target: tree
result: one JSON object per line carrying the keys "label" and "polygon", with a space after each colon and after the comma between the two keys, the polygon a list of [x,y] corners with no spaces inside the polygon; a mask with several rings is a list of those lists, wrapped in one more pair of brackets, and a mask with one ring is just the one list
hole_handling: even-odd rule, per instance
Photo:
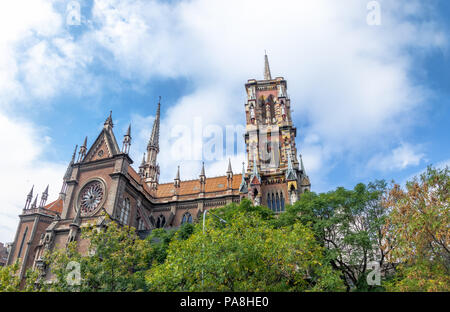
{"label": "tree", "polygon": [[[185,224],[177,230],[167,230],[159,229],[155,230],[145,239],[139,239],[135,227],[121,226],[107,217],[107,225],[100,227],[92,225],[82,228],[81,238],[89,242],[88,254],[80,254],[76,241],[69,243],[66,248],[61,248],[48,252],[44,256],[51,283],[47,283],[44,279],[40,279],[35,276],[34,280],[39,290],[44,291],[143,291],[147,290],[145,280],[145,272],[155,263],[164,262],[169,244],[174,239],[187,239],[192,232],[193,225]],[[71,274],[77,265],[79,269],[79,281],[74,281]]]}
{"label": "tree", "polygon": [[206,232],[203,233],[201,224],[197,224],[193,234],[186,240],[175,240],[170,243],[167,257],[164,263],[152,267],[147,273],[146,278],[148,289],[152,291],[275,291],[338,290],[343,289],[343,284],[324,257],[324,250],[315,240],[313,232],[298,222],[292,226],[275,229],[269,221],[264,219],[260,213],[265,208],[250,208],[245,201],[240,206],[231,205],[213,212],[227,217],[226,224],[218,222],[216,218],[209,216],[207,221]]}
{"label": "tree", "polygon": [[[50,269],[49,273],[52,279],[52,283],[48,284],[42,281],[39,285],[42,290],[57,291],[145,291],[144,272],[152,265],[152,248],[147,240],[143,240],[138,237],[134,228],[126,226],[121,226],[112,220],[104,227],[90,226],[82,228],[82,238],[88,240],[90,245],[87,256],[80,254],[77,248],[77,242],[70,242],[66,248],[58,249],[45,254],[46,264]],[[79,282],[73,283],[68,277],[71,271],[71,262],[79,264],[80,278]]]}
{"label": "tree", "polygon": [[390,191],[385,204],[393,210],[388,221],[397,246],[391,257],[392,261],[399,262],[398,276],[389,284],[388,290],[405,291],[450,291],[450,195],[450,181],[449,168],[441,169],[428,167],[426,172],[408,182],[405,191],[396,184]]}
{"label": "tree", "polygon": [[377,181],[367,185],[360,183],[351,191],[341,187],[332,192],[318,194],[311,192],[306,193],[292,206],[288,206],[285,214],[280,215],[279,219],[275,221],[276,226],[285,226],[299,221],[311,229],[322,246],[326,247],[326,255],[334,269],[340,271],[348,290],[374,290],[376,289],[367,283],[367,275],[372,269],[369,263],[376,261],[381,269],[386,268],[386,257],[392,250],[392,245],[386,246],[386,219],[388,215],[388,210],[382,203],[386,185],[385,181]]}
{"label": "tree", "polygon": [[20,261],[13,264],[8,266],[0,267],[0,292],[18,292],[22,291],[27,292],[34,291],[35,289],[34,281],[38,278],[38,272],[32,269],[28,269],[25,273],[24,279],[22,281],[19,277],[20,265]]}
{"label": "tree", "polygon": [[16,262],[15,264],[7,266],[1,267],[0,268],[0,292],[16,292],[20,290],[19,268],[20,268],[19,263],[20,262]]}

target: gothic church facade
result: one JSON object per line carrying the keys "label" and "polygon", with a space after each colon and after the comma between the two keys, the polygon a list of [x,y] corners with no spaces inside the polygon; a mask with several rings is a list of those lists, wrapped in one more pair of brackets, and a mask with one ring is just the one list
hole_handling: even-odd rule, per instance
{"label": "gothic church facade", "polygon": [[159,183],[160,169],[158,163],[160,129],[160,102],[157,110],[146,152],[137,171],[132,167],[133,161],[129,155],[131,143],[131,125],[125,135],[120,148],[113,131],[113,121],[110,113],[94,143],[88,148],[87,137],[77,153],[77,146],[63,178],[63,184],[58,198],[48,204],[48,187],[39,197],[32,188],[27,196],[25,205],[19,217],[19,224],[8,258],[8,265],[21,260],[20,276],[23,276],[28,267],[40,268],[45,276],[43,252],[55,248],[63,248],[75,240],[81,253],[87,253],[89,243],[81,238],[81,228],[88,224],[104,225],[105,213],[121,224],[135,227],[139,231],[150,231],[156,228],[173,228],[187,222],[195,222],[205,210],[240,202],[242,198],[249,198],[256,205],[265,205],[277,213],[284,211],[285,204],[295,202],[302,193],[310,189],[311,185],[301,158],[297,159],[297,149],[295,143],[296,131],[291,118],[291,103],[287,93],[287,84],[283,77],[272,79],[266,54],[263,80],[250,79],[245,85],[248,99],[245,104],[246,124],[245,140],[247,155],[247,168],[243,163],[242,173],[235,174],[229,161],[225,176],[207,178],[203,164],[198,180],[181,180],[179,166],[173,183]]}

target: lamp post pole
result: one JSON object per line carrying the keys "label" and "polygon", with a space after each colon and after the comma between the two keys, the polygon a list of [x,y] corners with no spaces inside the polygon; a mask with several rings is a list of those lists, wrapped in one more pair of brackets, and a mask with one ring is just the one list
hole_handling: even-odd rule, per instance
{"label": "lamp post pole", "polygon": [[[203,234],[205,234],[205,225],[206,215],[208,211],[209,210],[204,210],[203,215]],[[212,213],[209,213],[213,216],[219,219],[220,221],[221,222],[226,224],[227,222],[227,221],[223,219]],[[204,273],[203,268],[201,273],[202,283],[202,288],[203,290],[204,280]],[[202,244],[202,251],[204,248],[204,244]]]}

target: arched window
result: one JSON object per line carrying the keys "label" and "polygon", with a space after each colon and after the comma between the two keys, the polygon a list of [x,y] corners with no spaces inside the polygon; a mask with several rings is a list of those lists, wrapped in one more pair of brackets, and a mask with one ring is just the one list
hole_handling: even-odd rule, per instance
{"label": "arched window", "polygon": [[129,198],[125,198],[123,201],[123,204],[120,213],[119,218],[119,222],[122,224],[126,224],[128,223],[128,219],[130,212],[130,202]]}
{"label": "arched window", "polygon": [[267,204],[269,209],[272,209],[271,200],[270,194],[267,194]]}
{"label": "arched window", "polygon": [[26,228],[23,235],[22,242],[21,242],[17,258],[20,258],[22,252],[24,241],[25,241],[28,229],[28,227],[26,227]]}
{"label": "arched window", "polygon": [[144,230],[145,228],[144,220],[140,217],[138,219],[138,230]]}
{"label": "arched window", "polygon": [[276,211],[279,212],[280,210],[280,201],[278,193],[276,193]]}
{"label": "arched window", "polygon": [[191,223],[193,222],[192,215],[188,212],[187,212],[183,215],[181,224],[187,223]]}
{"label": "arched window", "polygon": [[166,221],[164,216],[162,215],[160,215],[157,220],[156,224],[156,228],[163,228],[165,225]]}
{"label": "arched window", "polygon": [[285,200],[282,192],[280,193],[281,201],[281,211],[285,211]]}
{"label": "arched window", "polygon": [[273,193],[272,194],[272,209],[275,213],[276,211],[276,206],[275,197]]}

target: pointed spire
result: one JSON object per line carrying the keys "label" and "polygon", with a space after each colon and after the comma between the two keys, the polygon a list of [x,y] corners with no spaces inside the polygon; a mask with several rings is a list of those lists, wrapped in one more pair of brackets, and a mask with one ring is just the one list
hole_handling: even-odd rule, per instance
{"label": "pointed spire", "polygon": [[84,142],[82,146],[80,147],[78,161],[76,162],[80,162],[83,161],[84,157],[86,156],[87,148],[87,137],[88,139],[87,135],[84,140]]}
{"label": "pointed spire", "polygon": [[[74,151],[72,155],[71,163],[73,164],[75,160],[77,150],[78,146],[79,145],[76,145]],[[87,141],[87,136],[86,139]]]}
{"label": "pointed spire", "polygon": [[205,171],[204,162],[202,162],[202,167],[201,172],[199,177],[201,178],[199,180],[200,184],[200,192],[203,193],[205,192],[206,178]]}
{"label": "pointed spire", "polygon": [[286,180],[297,180],[297,175],[293,167],[293,166],[291,158],[291,152],[289,149],[288,154],[288,166],[285,177],[286,177]]}
{"label": "pointed spire", "polygon": [[26,202],[24,208],[24,210],[28,209],[30,205],[33,195],[33,193],[34,185],[33,185],[30,191],[27,196]]}
{"label": "pointed spire", "polygon": [[33,185],[30,191],[27,196],[27,198],[29,198],[31,200],[33,196],[34,185]]}
{"label": "pointed spire", "polygon": [[229,158],[228,168],[226,173],[227,175],[227,187],[228,189],[232,189],[232,184],[233,174],[231,164],[231,159]]}
{"label": "pointed spire", "polygon": [[47,185],[47,186],[43,193],[42,192],[41,201],[39,207],[44,207],[46,202],[48,198],[48,193],[49,185]]}
{"label": "pointed spire", "polygon": [[247,184],[245,180],[245,162],[243,162],[242,165],[242,178],[241,183],[239,189],[240,192],[243,193],[247,193],[248,191]]}
{"label": "pointed spire", "polygon": [[110,113],[107,119],[105,120],[104,127],[111,127],[111,128],[113,127],[112,112],[111,110]]}
{"label": "pointed spire", "polygon": [[124,136],[122,151],[123,153],[128,154],[129,152],[130,147],[131,143],[131,125],[130,123],[127,132]]}
{"label": "pointed spire", "polygon": [[[74,164],[75,160],[76,153],[78,146],[79,145],[76,145],[73,153],[72,156],[71,160],[66,170],[66,172],[63,178],[64,181],[69,180],[72,173],[72,165]],[[81,152],[81,147],[80,150]],[[64,184],[63,187],[64,189]],[[62,190],[61,192],[63,192]],[[87,140],[87,137],[86,138]]]}
{"label": "pointed spire", "polygon": [[146,154],[144,152],[142,160],[140,167],[144,167],[145,165],[145,158]]}
{"label": "pointed spire", "polygon": [[258,168],[256,160],[256,153],[254,153],[253,158],[253,171],[252,176],[250,181],[252,181],[254,177],[257,177],[258,180],[261,181],[258,170]]}
{"label": "pointed spire", "polygon": [[202,167],[201,171],[200,176],[205,176],[205,171],[204,162],[202,162]]}
{"label": "pointed spire", "polygon": [[227,168],[227,173],[232,173],[231,158],[229,158],[228,169]]}
{"label": "pointed spire", "polygon": [[265,52],[265,58],[264,75],[264,80],[272,80],[270,69],[268,58],[266,51]]}
{"label": "pointed spire", "polygon": [[33,202],[31,206],[31,209],[33,209],[37,207],[38,194],[36,194],[35,200]]}
{"label": "pointed spire", "polygon": [[300,158],[301,170],[303,175],[306,175],[306,173],[302,158],[302,154],[300,154]]}
{"label": "pointed spire", "polygon": [[160,119],[160,105],[161,97],[159,97],[159,101],[158,103],[157,110],[155,118],[153,125],[152,132],[149,141],[147,149],[148,150],[152,148],[156,149],[157,152],[159,152],[159,139]]}
{"label": "pointed spire", "polygon": [[178,166],[177,172],[176,176],[174,180],[174,185],[176,188],[180,187],[180,166]]}
{"label": "pointed spire", "polygon": [[43,195],[44,195],[48,196],[48,192],[49,186],[48,184],[44,192],[43,191]]}

